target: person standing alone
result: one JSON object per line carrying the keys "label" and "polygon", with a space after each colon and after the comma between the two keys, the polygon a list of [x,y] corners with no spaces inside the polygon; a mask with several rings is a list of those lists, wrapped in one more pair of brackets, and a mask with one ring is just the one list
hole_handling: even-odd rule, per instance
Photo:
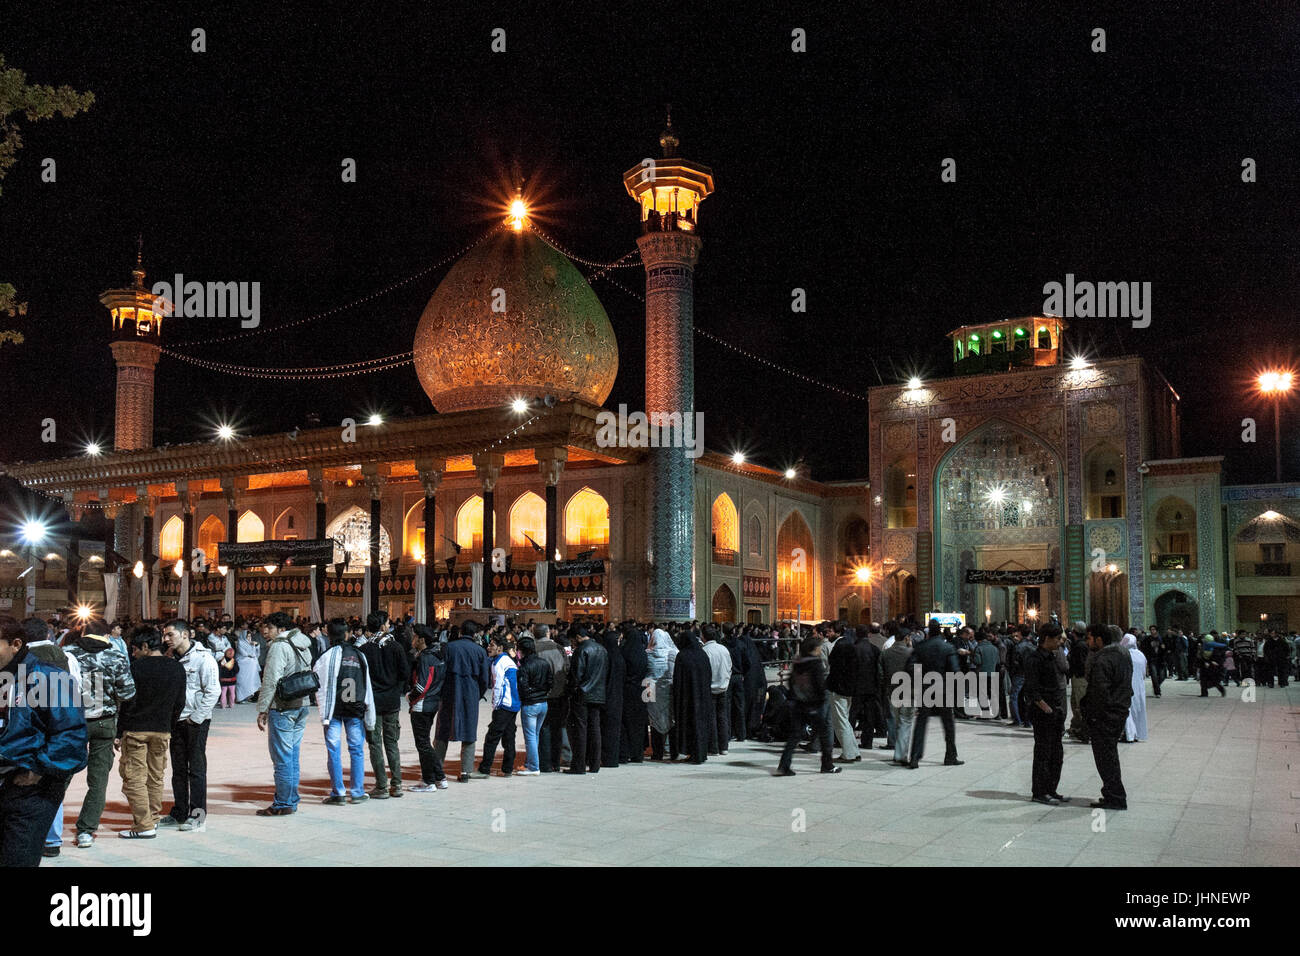
{"label": "person standing alone", "polygon": [[1061,643],[1062,633],[1060,625],[1051,622],[1043,627],[1039,645],[1026,662],[1024,693],[1026,704],[1039,712],[1033,722],[1034,742],[1032,773],[1032,800],[1052,806],[1069,800],[1057,793],[1063,763],[1062,739],[1065,720],[1065,696],[1059,685],[1056,652]]}
{"label": "person standing alone", "polygon": [[187,622],[175,619],[164,627],[163,638],[173,658],[180,663],[186,673],[186,697],[185,704],[172,730],[170,745],[173,774],[172,778],[173,806],[159,821],[160,827],[176,827],[182,832],[203,832],[206,828],[206,746],[213,709],[220,695],[218,666],[210,650],[194,640],[192,630]]}

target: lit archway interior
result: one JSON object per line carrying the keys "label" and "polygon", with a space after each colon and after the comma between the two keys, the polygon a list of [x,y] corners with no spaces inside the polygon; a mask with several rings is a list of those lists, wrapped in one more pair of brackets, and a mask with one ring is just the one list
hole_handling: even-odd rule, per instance
{"label": "lit archway interior", "polygon": [[173,516],[163,526],[160,532],[158,554],[161,561],[173,565],[182,555],[184,526],[181,517]]}
{"label": "lit archway interior", "polygon": [[[347,572],[363,572],[370,562],[370,518],[368,513],[359,507],[354,507],[338,515],[327,527],[326,536],[335,539],[333,563],[343,562],[345,550],[348,556]],[[386,568],[392,556],[391,538],[381,523],[380,528],[380,560],[381,570]]]}
{"label": "lit archway interior", "polygon": [[608,504],[602,496],[590,488],[584,488],[571,497],[564,510],[566,557],[572,559],[577,552],[595,550],[597,559],[608,557],[609,531],[610,525]]}
{"label": "lit archway interior", "polygon": [[196,546],[203,551],[209,563],[214,563],[218,556],[217,546],[225,541],[226,531],[224,522],[214,515],[209,515],[202,523],[198,530]]}
{"label": "lit archway interior", "polygon": [[482,496],[475,495],[463,503],[457,512],[455,523],[456,528],[455,539],[458,545],[472,554],[471,561],[481,556],[482,548],[482,536],[484,513],[484,500]]}
{"label": "lit archway interior", "polygon": [[509,513],[510,542],[514,560],[532,562],[545,558],[544,554],[538,554],[529,539],[544,547],[545,543],[545,501],[533,491],[528,491],[518,497],[511,506]]}
{"label": "lit archway interior", "polygon": [[722,564],[734,564],[736,554],[739,549],[739,523],[737,509],[729,496],[724,493],[716,496],[711,509],[711,542],[715,562]]}
{"label": "lit archway interior", "polygon": [[799,617],[806,619],[815,617],[814,590],[815,555],[811,531],[800,513],[794,510],[780,526],[777,537],[777,576],[778,618],[784,620]]}

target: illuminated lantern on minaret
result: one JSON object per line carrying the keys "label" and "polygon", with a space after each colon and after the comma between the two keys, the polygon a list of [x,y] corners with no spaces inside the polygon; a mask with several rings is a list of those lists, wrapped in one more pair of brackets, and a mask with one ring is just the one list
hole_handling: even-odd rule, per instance
{"label": "illuminated lantern on minaret", "polygon": [[[625,189],[640,205],[642,233],[637,242],[646,272],[646,413],[680,416],[683,423],[693,423],[693,271],[700,252],[699,206],[714,189],[711,169],[676,156],[679,141],[672,128],[671,113],[660,141],[664,157],[646,160],[624,173]],[[694,532],[694,463],[681,448],[659,448],[651,450],[649,501],[652,518],[650,533],[650,617],[655,620],[687,620],[694,617],[693,582]]]}
{"label": "illuminated lantern on minaret", "polygon": [[162,304],[157,296],[145,289],[145,273],[141,264],[142,254],[138,249],[136,266],[132,273],[134,282],[130,288],[113,289],[100,294],[99,301],[110,311],[112,324],[111,348],[117,368],[114,444],[116,450],[138,450],[153,447],[154,387],[155,368],[161,353],[161,336]]}

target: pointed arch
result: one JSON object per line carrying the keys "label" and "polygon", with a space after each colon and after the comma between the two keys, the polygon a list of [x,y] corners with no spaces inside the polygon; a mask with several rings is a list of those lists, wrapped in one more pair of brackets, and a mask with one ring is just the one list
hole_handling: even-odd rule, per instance
{"label": "pointed arch", "polygon": [[159,534],[158,557],[163,563],[173,564],[180,559],[183,546],[184,523],[179,516],[172,516],[162,527]]}
{"label": "pointed arch", "polygon": [[[345,551],[348,557],[347,572],[363,572],[370,562],[370,517],[367,511],[358,506],[353,506],[339,514],[326,527],[326,537],[333,538],[335,542],[333,562],[338,563],[343,561]],[[380,570],[386,569],[392,555],[391,537],[381,522],[380,529]]]}
{"label": "pointed arch", "polygon": [[570,498],[564,510],[566,557],[571,559],[578,552],[594,550],[596,558],[607,558],[609,539],[609,507],[605,498],[589,487],[584,487]]}
{"label": "pointed arch", "polygon": [[214,564],[218,556],[217,545],[226,541],[226,530],[225,523],[215,515],[209,515],[200,525],[196,538],[196,546],[203,551],[208,561]]}
{"label": "pointed arch", "polygon": [[1170,495],[1160,500],[1154,510],[1151,540],[1151,569],[1192,570],[1197,568],[1197,514],[1193,505],[1181,497]]}
{"label": "pointed arch", "polygon": [[272,538],[276,540],[296,539],[302,537],[303,521],[296,508],[291,506],[285,508],[274,521]]}
{"label": "pointed arch", "polygon": [[[430,542],[426,540],[425,523],[425,498],[419,498],[406,512],[403,524],[403,543],[406,556],[416,562],[422,557],[428,557],[431,551],[434,556],[442,552],[441,539],[435,539],[430,550]],[[435,504],[435,512],[431,528],[437,529],[442,510]]]}
{"label": "pointed arch", "polygon": [[257,542],[265,540],[265,526],[261,518],[254,512],[250,510],[244,512],[240,517],[237,525],[238,541],[242,543],[251,542]]}
{"label": "pointed arch", "polygon": [[455,522],[455,540],[459,546],[475,556],[480,555],[482,550],[482,536],[484,513],[484,498],[480,495],[475,495],[462,503],[457,512]]}
{"label": "pointed arch", "polygon": [[714,500],[711,509],[711,537],[712,559],[715,564],[735,566],[739,546],[739,521],[736,506],[728,494],[722,492]]}
{"label": "pointed arch", "polygon": [[531,563],[545,558],[545,554],[538,554],[528,539],[530,538],[539,545],[545,546],[546,511],[544,499],[533,491],[524,491],[512,504],[509,511],[508,520],[511,547],[514,561]]}
{"label": "pointed arch", "polygon": [[797,616],[807,619],[816,617],[814,579],[816,558],[812,535],[806,520],[797,509],[788,515],[779,528],[777,538],[777,599],[779,619],[793,619]]}
{"label": "pointed arch", "polygon": [[737,603],[735,594],[727,584],[723,583],[716,590],[712,598],[711,609],[711,615],[713,623],[736,622]]}

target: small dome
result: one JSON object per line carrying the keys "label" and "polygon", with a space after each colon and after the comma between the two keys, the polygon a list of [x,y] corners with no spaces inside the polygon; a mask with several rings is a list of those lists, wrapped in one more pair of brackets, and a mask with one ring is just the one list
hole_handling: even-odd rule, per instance
{"label": "small dome", "polygon": [[[483,241],[455,264],[430,298],[419,322],[414,339],[414,364],[422,386],[438,412],[448,412],[502,406],[517,397],[534,398],[550,393],[560,400],[575,397],[596,405],[602,404],[612,390],[618,367],[618,350],[612,326],[594,291],[570,261],[527,229],[516,232],[502,229]],[[504,311],[494,313],[492,305],[504,295]]]}

